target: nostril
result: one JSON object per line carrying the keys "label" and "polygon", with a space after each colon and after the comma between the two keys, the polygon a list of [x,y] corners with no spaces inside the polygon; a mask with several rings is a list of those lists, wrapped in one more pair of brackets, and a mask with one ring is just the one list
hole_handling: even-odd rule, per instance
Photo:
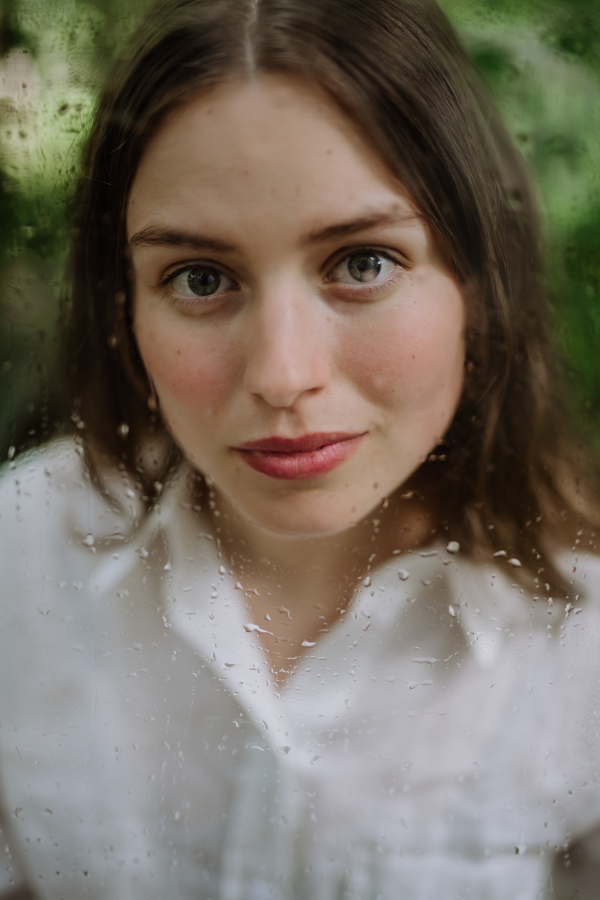
{"label": "nostril", "polygon": [[292,360],[290,354],[282,352],[283,348],[279,347],[273,352],[258,352],[248,364],[246,371],[245,386],[249,393],[260,396],[273,406],[291,406],[302,394],[317,392],[325,386],[329,379],[329,367],[325,359],[319,359],[316,353],[297,348]]}

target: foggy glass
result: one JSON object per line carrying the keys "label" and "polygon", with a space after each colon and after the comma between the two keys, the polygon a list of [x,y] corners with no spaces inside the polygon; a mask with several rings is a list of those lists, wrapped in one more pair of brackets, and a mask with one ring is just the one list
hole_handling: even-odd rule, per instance
{"label": "foggy glass", "polygon": [[[82,147],[104,77],[127,37],[151,6],[149,0],[5,0],[0,16],[0,452],[5,490],[1,539],[12,562],[24,573],[19,617],[3,611],[0,630],[16,652],[2,668],[0,739],[0,898],[179,898],[202,900],[456,898],[593,898],[600,882],[598,684],[588,684],[594,638],[600,642],[598,613],[573,604],[531,605],[509,568],[480,575],[447,542],[401,554],[366,576],[343,616],[312,642],[287,687],[277,690],[251,644],[231,637],[241,627],[249,638],[268,623],[242,622],[237,604],[244,586],[235,582],[216,534],[199,532],[184,466],[165,487],[170,544],[160,537],[158,516],[145,518],[139,486],[116,471],[105,496],[94,490],[79,446],[51,451],[40,465],[34,448],[77,431],[77,417],[67,404],[59,334],[65,310],[61,285],[70,230],[68,211]],[[600,13],[592,0],[506,2],[446,0],[440,4],[456,28],[535,177],[547,246],[547,277],[559,356],[578,421],[600,452]],[[56,546],[42,544],[37,567],[19,527],[23,514],[38,525],[47,517],[56,523]],[[600,590],[596,544],[573,548],[589,587]],[[540,634],[564,631],[565,656],[548,658]],[[560,724],[579,703],[588,733],[565,734]],[[544,893],[535,893],[540,867],[550,864],[552,874]],[[566,758],[581,776],[566,787],[561,781]],[[504,861],[492,880],[485,862],[495,855]],[[402,604],[402,620],[391,615],[395,603]],[[504,731],[489,740],[499,721]]]}

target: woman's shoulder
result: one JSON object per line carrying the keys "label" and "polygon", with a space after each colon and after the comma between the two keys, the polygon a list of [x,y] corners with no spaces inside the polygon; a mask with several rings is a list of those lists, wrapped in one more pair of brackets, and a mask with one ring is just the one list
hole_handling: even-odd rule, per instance
{"label": "woman's shoulder", "polygon": [[82,491],[84,476],[83,454],[74,440],[58,439],[27,453],[5,464],[0,471],[0,526],[5,533],[14,533],[28,528],[48,515],[59,512],[60,506],[73,501]]}
{"label": "woman's shoulder", "polygon": [[66,540],[91,543],[119,533],[125,536],[134,529],[143,513],[143,504],[129,479],[116,470],[107,473],[100,486],[87,465],[83,448],[76,438],[59,438],[23,455],[19,458],[4,465],[0,473],[0,521],[1,545],[5,555],[17,540],[21,546],[43,541],[53,543]]}
{"label": "woman's shoulder", "polygon": [[[449,570],[452,580],[460,584],[462,590],[480,590],[500,585],[503,587],[502,593],[507,593],[514,597],[516,603],[522,602],[519,598],[548,601],[547,592],[543,580],[543,569],[538,572],[539,587],[528,591],[519,575],[522,565],[520,560],[508,558],[509,554],[496,554],[494,558],[464,555],[460,554],[453,557]],[[600,609],[600,543],[589,547],[566,547],[556,546],[551,554],[552,559],[570,589],[567,597],[561,600],[551,599],[550,606],[557,602],[564,610],[566,604],[570,612],[577,604],[581,607],[597,604]],[[440,552],[440,556],[448,555]],[[446,559],[447,565],[451,561]]]}
{"label": "woman's shoulder", "polygon": [[478,558],[458,554],[451,562],[447,561],[446,576],[457,610],[459,606],[466,617],[476,615],[480,628],[484,628],[484,621],[493,622],[493,630],[529,634],[533,631],[557,640],[547,644],[546,657],[555,644],[558,655],[564,659],[571,653],[587,666],[597,667],[600,675],[600,556],[595,547],[555,547],[551,557],[567,588],[566,596],[552,596],[543,581],[543,572],[538,573],[539,585],[532,589],[527,587],[524,579],[519,578],[520,567],[517,559]]}

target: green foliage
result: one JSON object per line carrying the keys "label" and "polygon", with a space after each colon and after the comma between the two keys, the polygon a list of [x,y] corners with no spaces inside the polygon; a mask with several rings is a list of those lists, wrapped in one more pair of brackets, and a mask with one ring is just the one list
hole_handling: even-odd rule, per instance
{"label": "green foliage", "polygon": [[61,252],[65,236],[65,212],[63,203],[43,192],[34,194],[23,190],[0,170],[0,262],[3,274],[0,297],[0,432],[4,457],[10,446],[23,446],[50,435],[66,413],[56,349],[58,324]]}
{"label": "green foliage", "polygon": [[[0,95],[0,459],[6,455],[9,445],[23,446],[49,432],[67,414],[59,376],[57,336],[61,272],[67,240],[67,207],[82,140],[90,121],[98,88],[110,63],[151,3],[147,0],[4,0],[0,22],[0,46],[6,79]],[[473,61],[495,99],[516,142],[535,173],[548,239],[548,283],[555,312],[556,331],[576,410],[600,448],[600,107],[597,100],[600,83],[600,7],[595,0],[440,0],[443,7],[460,32]]]}
{"label": "green foliage", "polygon": [[592,66],[600,73],[600,17],[597,0],[563,0],[556,4],[553,20],[544,34],[545,40],[556,49]]}
{"label": "green foliage", "polygon": [[17,0],[4,0],[3,6],[0,15],[0,54],[4,54],[15,46],[27,48],[31,52],[35,52],[37,48],[37,42],[33,34],[22,27],[19,15],[19,6]]}
{"label": "green foliage", "polygon": [[[600,453],[600,108],[597,99],[600,82],[600,8],[587,0],[558,0],[553,5],[532,2],[521,5],[519,11],[492,24],[478,13],[469,28],[465,23],[464,35],[472,60],[495,99],[516,142],[536,176],[540,205],[546,219],[548,290],[553,305],[556,333],[572,402],[577,417]],[[509,9],[509,0],[493,6],[496,18],[500,8]]]}
{"label": "green foliage", "polygon": [[570,233],[566,234],[563,254],[559,265],[552,266],[551,295],[554,299],[556,310],[556,323],[560,342],[565,353],[567,374],[578,404],[579,413],[600,452],[600,222],[600,203],[591,208],[587,214],[578,219]]}

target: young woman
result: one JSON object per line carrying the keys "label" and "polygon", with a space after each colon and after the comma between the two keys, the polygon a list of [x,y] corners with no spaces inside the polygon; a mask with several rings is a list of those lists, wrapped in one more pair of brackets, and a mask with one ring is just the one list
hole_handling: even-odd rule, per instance
{"label": "young woman", "polygon": [[5,888],[46,898],[254,900],[533,898],[552,895],[551,860],[600,826],[598,685],[600,624],[595,489],[583,452],[564,418],[544,323],[546,315],[534,205],[526,173],[444,17],[433,4],[410,0],[173,0],[159,6],[115,71],[100,102],[85,154],[70,269],[69,372],[73,387],[74,433],[9,467],[1,487],[2,695],[0,743],[4,805]]}

